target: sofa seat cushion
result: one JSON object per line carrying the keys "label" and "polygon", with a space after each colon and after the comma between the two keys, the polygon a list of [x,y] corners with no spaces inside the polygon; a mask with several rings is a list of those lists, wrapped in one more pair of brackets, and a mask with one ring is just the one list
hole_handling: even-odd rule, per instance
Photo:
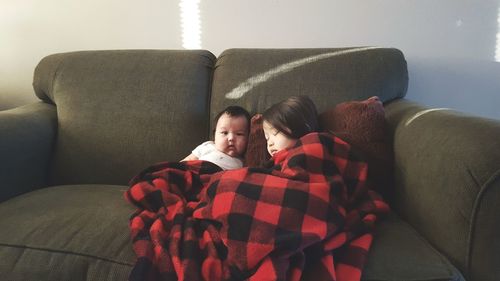
{"label": "sofa seat cushion", "polygon": [[135,209],[122,198],[127,186],[93,185],[69,185],[44,188],[15,198],[0,204],[0,280],[126,280],[135,260],[135,255],[131,246],[128,224],[128,219]]}
{"label": "sofa seat cushion", "polygon": [[[126,280],[135,260],[129,235],[128,219],[135,209],[122,198],[127,186],[95,185],[67,185],[41,189],[7,201],[0,205],[0,280]],[[463,280],[459,272],[440,254],[406,223],[392,213],[378,223],[375,238],[363,276],[363,280],[434,280]],[[314,280],[314,273],[306,280]]]}
{"label": "sofa seat cushion", "polygon": [[383,280],[386,281],[407,280],[416,281],[452,281],[465,280],[457,269],[442,255],[436,250],[408,224],[402,220],[394,213],[390,213],[387,217],[383,218],[379,222],[376,228],[375,236],[363,274],[362,280],[379,281]]}

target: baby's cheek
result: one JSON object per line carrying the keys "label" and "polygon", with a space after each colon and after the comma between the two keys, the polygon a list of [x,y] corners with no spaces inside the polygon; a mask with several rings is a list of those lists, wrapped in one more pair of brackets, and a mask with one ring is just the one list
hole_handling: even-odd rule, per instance
{"label": "baby's cheek", "polygon": [[225,143],[219,139],[220,140],[216,140],[215,143],[214,141],[216,149],[221,150],[219,151],[223,151],[225,147]]}

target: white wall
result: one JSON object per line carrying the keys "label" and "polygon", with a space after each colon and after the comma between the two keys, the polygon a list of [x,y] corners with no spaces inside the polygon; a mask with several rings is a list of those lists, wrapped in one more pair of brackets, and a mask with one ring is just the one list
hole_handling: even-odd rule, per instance
{"label": "white wall", "polygon": [[[349,1],[327,0],[200,0],[190,6],[199,8],[198,20],[192,18],[200,27],[200,47],[212,51],[216,56],[225,49],[235,47],[335,47],[372,45],[399,48],[406,54],[410,74],[410,83],[407,98],[435,107],[447,107],[482,116],[500,119],[500,63],[495,60],[499,30],[499,0],[468,1],[464,0],[353,0]],[[183,29],[179,0],[120,1],[30,0],[16,1],[0,0],[0,108],[6,108],[36,100],[31,88],[32,73],[36,64],[42,57],[51,53],[87,49],[112,49],[153,48],[176,49],[183,48]]]}

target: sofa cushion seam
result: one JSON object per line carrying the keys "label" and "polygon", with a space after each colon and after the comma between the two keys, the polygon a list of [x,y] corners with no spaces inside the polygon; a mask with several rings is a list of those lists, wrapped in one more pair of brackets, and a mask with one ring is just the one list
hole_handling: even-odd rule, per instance
{"label": "sofa cushion seam", "polygon": [[96,256],[94,255],[81,253],[77,253],[72,251],[62,250],[57,250],[40,247],[36,247],[23,245],[17,245],[2,243],[0,243],[0,246],[2,246],[14,248],[25,249],[38,251],[42,251],[60,254],[67,254],[89,258],[93,258],[108,262],[109,262],[121,265],[129,266],[133,266],[133,264],[119,261],[108,258]]}

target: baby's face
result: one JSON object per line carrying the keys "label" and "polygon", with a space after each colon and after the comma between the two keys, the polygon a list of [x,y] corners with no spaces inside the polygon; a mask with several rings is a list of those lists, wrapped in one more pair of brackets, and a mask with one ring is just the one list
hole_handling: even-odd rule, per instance
{"label": "baby's face", "polygon": [[248,135],[248,128],[249,124],[246,118],[242,116],[232,117],[227,114],[223,114],[217,122],[214,141],[216,149],[225,153],[230,156],[237,157],[241,157],[244,153],[246,149],[247,145]]}
{"label": "baby's face", "polygon": [[279,151],[288,148],[292,147],[296,143],[297,139],[294,139],[289,137],[276,129],[270,124],[266,121],[263,121],[263,129],[264,133],[267,143],[267,149],[270,155],[272,156]]}

